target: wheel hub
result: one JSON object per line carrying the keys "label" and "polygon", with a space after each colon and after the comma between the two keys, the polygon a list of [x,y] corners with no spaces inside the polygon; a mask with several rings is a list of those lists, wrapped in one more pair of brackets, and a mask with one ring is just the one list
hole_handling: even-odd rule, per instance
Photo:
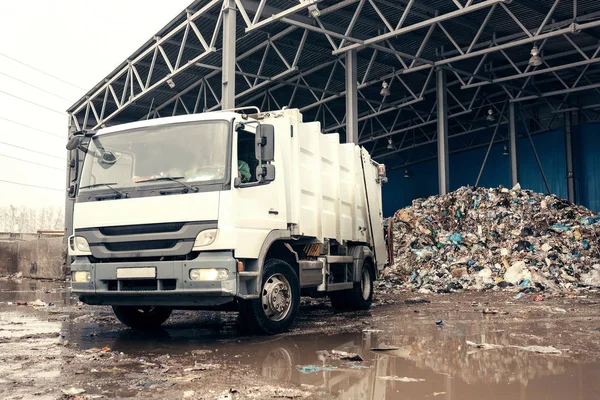
{"label": "wheel hub", "polygon": [[262,305],[266,316],[273,321],[281,321],[288,315],[291,307],[292,299],[290,284],[284,276],[280,274],[275,274],[267,279],[264,285],[262,293]]}

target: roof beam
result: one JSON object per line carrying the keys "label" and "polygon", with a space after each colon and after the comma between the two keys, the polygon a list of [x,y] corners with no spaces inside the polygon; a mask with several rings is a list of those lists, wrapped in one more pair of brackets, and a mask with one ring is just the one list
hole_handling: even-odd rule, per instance
{"label": "roof beam", "polygon": [[406,33],[415,31],[448,20],[465,15],[478,10],[486,8],[498,3],[502,3],[506,0],[488,0],[475,4],[468,7],[425,20],[399,29],[388,32],[366,40],[362,43],[355,43],[337,50],[333,52],[334,55],[343,53],[343,52],[356,49],[357,50],[361,49],[369,45],[378,43],[382,41],[400,36]]}

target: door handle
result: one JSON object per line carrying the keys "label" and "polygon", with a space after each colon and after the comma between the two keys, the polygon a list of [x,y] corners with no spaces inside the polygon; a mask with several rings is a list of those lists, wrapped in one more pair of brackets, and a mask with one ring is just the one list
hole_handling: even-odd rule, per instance
{"label": "door handle", "polygon": [[269,214],[273,215],[277,215],[279,214],[277,210],[271,209],[269,210]]}

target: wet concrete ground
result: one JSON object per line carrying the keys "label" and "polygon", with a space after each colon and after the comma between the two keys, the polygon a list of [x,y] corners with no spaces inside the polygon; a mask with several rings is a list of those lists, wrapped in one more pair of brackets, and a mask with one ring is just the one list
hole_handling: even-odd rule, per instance
{"label": "wet concrete ground", "polygon": [[[85,390],[78,398],[211,399],[271,399],[280,398],[337,399],[513,399],[598,399],[600,393],[600,293],[591,293],[547,298],[535,303],[529,296],[516,300],[513,293],[466,293],[418,297],[413,293],[379,294],[377,305],[365,313],[336,313],[325,300],[305,300],[292,331],[273,337],[247,337],[237,330],[235,313],[176,312],[161,331],[141,334],[125,328],[112,315],[110,308],[86,306],[71,298],[63,283],[22,280],[0,282],[0,399],[53,399],[78,397],[63,394],[62,390],[74,389]],[[333,350],[357,354],[364,361],[344,361]],[[35,307],[15,304],[38,299],[55,305]],[[496,314],[483,314],[485,308]]]}

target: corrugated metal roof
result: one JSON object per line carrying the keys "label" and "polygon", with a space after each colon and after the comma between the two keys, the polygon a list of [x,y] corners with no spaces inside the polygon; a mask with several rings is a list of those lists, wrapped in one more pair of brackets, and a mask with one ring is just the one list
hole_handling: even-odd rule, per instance
{"label": "corrugated metal roof", "polygon": [[[332,55],[332,46],[323,34],[310,31],[298,63],[298,70],[283,79],[273,80],[263,87],[238,99],[239,103],[249,103],[274,107],[287,105],[294,93],[294,107],[309,107],[319,99],[335,96],[323,107],[314,106],[305,112],[307,118],[325,118],[325,125],[337,125],[336,118],[341,122],[345,112],[345,100],[340,94],[345,90],[344,57]],[[288,70],[278,53],[290,64],[295,58],[304,30],[279,21],[249,33],[245,33],[245,23],[238,12],[237,25],[237,56],[259,49],[247,57],[238,60],[238,66],[247,76],[237,75],[235,92],[244,93],[255,83],[254,75],[273,77]],[[216,41],[217,51],[206,56],[200,63],[215,66],[211,68],[195,65],[174,77],[175,88],[163,84],[121,111],[115,122],[136,120],[147,115],[150,109],[164,104],[189,88],[194,87],[181,97],[186,109],[193,110],[201,88],[208,92],[206,108],[216,107],[221,94],[220,75],[218,69],[222,64],[220,32]],[[379,50],[370,64],[374,51],[370,47],[358,51],[358,77],[361,82],[368,68],[368,80],[378,83],[360,89],[360,95],[373,101],[372,108],[359,96],[359,114],[364,115],[388,106],[412,99],[411,91],[418,96],[429,73],[429,69],[401,76],[408,89],[397,79],[392,80],[392,94],[384,99],[380,94],[382,78],[411,65],[411,58]],[[404,12],[407,1],[374,0],[377,10],[366,0],[351,35],[361,41],[385,33],[388,29],[379,12],[394,29]],[[518,73],[506,56],[522,71],[527,67],[532,44],[508,48],[505,55],[500,52],[490,53],[477,74],[488,79],[512,76]],[[499,3],[477,41],[476,49],[488,47],[488,42],[510,37],[525,37],[524,32]],[[464,50],[471,44],[490,9],[486,8],[440,23],[455,43]],[[528,30],[536,32],[555,0],[514,0],[505,5]],[[565,37],[559,36],[543,42],[542,55],[550,67],[585,59]],[[417,0],[403,26],[408,26],[458,10],[454,2],[446,0]],[[432,61],[458,56],[459,52],[440,26],[435,26],[419,57]],[[379,44],[407,54],[416,54],[429,30],[427,26]],[[318,19],[327,30],[344,34],[360,2],[356,1]],[[563,80],[568,86],[575,82],[583,67],[533,77],[531,81],[542,86],[544,91],[564,88]],[[406,109],[399,124],[418,123],[434,109],[435,95],[427,95],[424,100]],[[468,103],[475,95],[488,97],[504,90],[495,84],[480,89],[452,90],[454,96],[448,99],[452,110],[461,110],[454,98]],[[598,47],[600,29],[590,29],[569,37],[589,58]],[[209,42],[217,24],[219,9],[219,4],[197,21],[196,25],[205,39]],[[573,3],[561,1],[548,24],[564,20],[563,27],[573,22]],[[597,0],[578,0],[578,16],[590,14],[595,21],[600,17],[600,6]],[[184,33],[180,31],[162,46],[171,63],[175,62]],[[189,33],[181,62],[195,57],[203,48],[196,35]],[[264,16],[298,5],[298,0],[267,0]],[[150,39],[105,78],[110,79],[153,45],[155,39]],[[474,72],[482,57],[475,57],[452,63],[452,67],[462,71]],[[188,13],[184,10],[156,34],[163,38],[175,27],[185,22]],[[136,66],[141,76],[146,76],[153,61],[153,52],[149,52]],[[161,115],[185,113],[183,105],[173,102],[159,110]],[[273,41],[275,48],[271,47],[259,72],[266,43],[286,29],[293,31],[284,37]],[[370,122],[392,126],[397,113],[389,112]],[[125,75],[112,82],[117,96],[121,96],[127,80]],[[315,26],[315,20],[305,11],[289,17]],[[72,107],[71,112],[104,84],[103,79]],[[208,4],[210,0],[196,0],[187,9],[193,13]],[[109,115],[118,109],[110,95],[103,114]],[[154,64],[164,75],[169,68],[159,55]],[[341,2],[325,0],[317,5],[322,11]],[[102,107],[103,96],[97,96],[93,102],[98,113]],[[302,72],[324,65],[316,72],[297,79]],[[591,65],[585,73],[589,76],[596,76],[598,69]],[[449,86],[456,85],[456,74],[448,73]],[[257,7],[256,0],[241,0],[247,6]],[[525,80],[517,79],[507,86],[519,87]],[[199,111],[205,108],[202,92],[200,101]],[[430,79],[428,89],[435,88],[435,79]],[[205,77],[210,88],[198,84]],[[139,90],[139,83],[134,79],[134,92]],[[339,46],[340,38],[331,39]],[[475,0],[472,4],[479,4],[485,0]],[[468,82],[468,76],[463,74],[462,79]],[[83,119],[84,109],[77,117]],[[152,85],[159,77],[153,76]],[[419,60],[413,66],[423,65]],[[335,64],[335,73],[330,75]]]}

